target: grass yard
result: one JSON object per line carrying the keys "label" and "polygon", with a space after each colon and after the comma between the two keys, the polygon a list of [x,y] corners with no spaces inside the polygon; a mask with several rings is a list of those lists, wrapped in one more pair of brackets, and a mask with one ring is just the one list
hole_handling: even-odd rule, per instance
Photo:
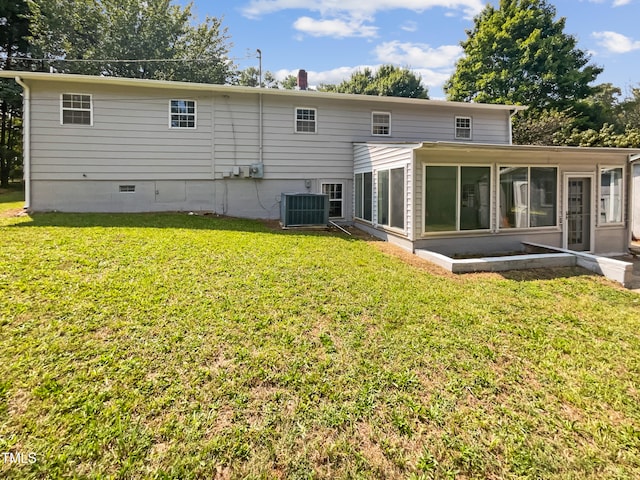
{"label": "grass yard", "polygon": [[452,276],[381,243],[330,233],[278,232],[259,222],[182,214],[101,215],[53,213],[14,217],[21,204],[5,192],[0,199],[0,351],[0,477],[7,479],[89,478],[158,479],[232,478],[275,479],[407,478],[510,479],[640,479],[640,296],[579,269],[558,269],[540,280],[538,272]]}

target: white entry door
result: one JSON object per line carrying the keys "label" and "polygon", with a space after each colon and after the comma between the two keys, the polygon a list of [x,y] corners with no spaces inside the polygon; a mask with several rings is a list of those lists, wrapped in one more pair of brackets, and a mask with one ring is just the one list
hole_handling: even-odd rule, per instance
{"label": "white entry door", "polygon": [[564,247],[570,250],[579,251],[592,251],[593,245],[594,218],[592,204],[593,206],[593,176],[589,175],[565,175],[564,188],[565,192],[564,199]]}

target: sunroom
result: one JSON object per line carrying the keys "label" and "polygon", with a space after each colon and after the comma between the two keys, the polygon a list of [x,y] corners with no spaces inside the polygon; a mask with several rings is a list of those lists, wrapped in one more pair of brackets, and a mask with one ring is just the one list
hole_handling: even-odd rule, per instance
{"label": "sunroom", "polygon": [[633,217],[633,207],[639,201],[630,198],[632,165],[639,152],[626,149],[466,144],[461,143],[424,142],[420,143],[359,143],[354,145],[355,225],[379,237],[395,243],[408,250],[427,249],[450,255],[495,254],[522,250],[522,242],[540,244],[580,252],[611,254],[626,252],[632,239],[628,221]]}

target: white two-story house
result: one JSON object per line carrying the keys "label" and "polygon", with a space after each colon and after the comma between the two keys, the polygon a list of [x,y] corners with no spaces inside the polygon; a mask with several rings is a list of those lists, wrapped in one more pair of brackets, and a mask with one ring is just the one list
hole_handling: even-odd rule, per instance
{"label": "white two-story house", "polygon": [[14,78],[24,89],[24,136],[26,207],[32,211],[121,212],[205,210],[227,215],[254,218],[279,218],[282,192],[323,193],[329,195],[329,215],[333,221],[350,223],[409,249],[434,248],[451,253],[500,251],[526,241],[591,252],[624,252],[633,236],[640,237],[640,150],[514,146],[511,141],[511,120],[523,107],[259,88],[104,77],[24,72],[0,72],[1,77]]}

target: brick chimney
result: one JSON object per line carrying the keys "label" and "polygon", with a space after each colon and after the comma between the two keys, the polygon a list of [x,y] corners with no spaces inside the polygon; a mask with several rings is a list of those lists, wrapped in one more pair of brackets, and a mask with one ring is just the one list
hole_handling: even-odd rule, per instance
{"label": "brick chimney", "polygon": [[307,72],[303,69],[298,70],[297,83],[299,90],[307,90],[308,87]]}

